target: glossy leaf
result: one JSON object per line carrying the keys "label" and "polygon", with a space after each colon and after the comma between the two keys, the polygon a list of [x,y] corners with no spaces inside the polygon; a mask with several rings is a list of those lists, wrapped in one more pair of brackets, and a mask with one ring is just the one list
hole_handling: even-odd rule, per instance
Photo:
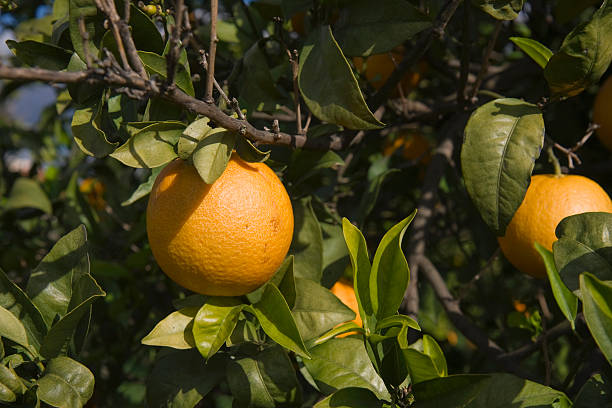
{"label": "glossy leaf", "polygon": [[283,349],[277,346],[257,353],[254,357],[245,357],[231,362],[227,368],[227,376],[228,384],[237,404],[242,407],[272,408],[279,407],[299,407],[301,400],[301,390],[291,361]]}
{"label": "glossy leaf", "polygon": [[376,394],[378,398],[388,399],[389,395],[382,380],[375,370],[365,349],[363,340],[359,338],[345,337],[347,338],[335,338],[316,346],[311,349],[312,359],[303,362],[319,390],[324,394],[328,395],[346,387],[356,387],[369,389]]}
{"label": "glossy leaf", "polygon": [[28,208],[32,208],[40,210],[47,214],[52,214],[52,205],[47,195],[35,180],[24,177],[20,177],[15,181],[10,194],[4,205],[5,210]]}
{"label": "glossy leaf", "polygon": [[85,28],[89,35],[89,41],[87,42],[89,49],[88,53],[92,56],[98,55],[99,51],[96,46],[104,33],[104,29],[102,24],[104,19],[99,13],[94,0],[69,0],[69,26],[70,38],[74,49],[81,59],[85,60],[84,42],[81,35],[79,27],[79,19],[84,17],[85,23]]}
{"label": "glossy leaf", "polygon": [[135,133],[122,145],[115,150],[110,156],[129,166],[139,168],[153,168],[161,166],[171,161],[177,157],[174,148],[177,143],[185,127],[181,122],[160,122],[146,127]]}
{"label": "glossy leaf", "polygon": [[553,53],[549,48],[537,41],[529,38],[519,37],[510,37],[509,39],[523,51],[533,59],[540,67],[545,68]]}
{"label": "glossy leaf", "polygon": [[575,322],[578,306],[578,298],[570,291],[562,280],[557,270],[554,262],[553,253],[536,242],[535,247],[540,254],[544,262],[547,272],[547,274],[552,290],[556,302],[563,314],[568,320],[571,323],[572,329],[575,329]]}
{"label": "glossy leaf", "polygon": [[416,330],[420,331],[421,329],[419,325],[415,320],[408,316],[404,315],[393,315],[385,318],[377,322],[376,328],[376,332],[379,332],[384,329],[392,327],[402,327],[406,326]]}
{"label": "glossy leaf", "polygon": [[397,224],[388,231],[381,240],[376,252],[373,260],[369,282],[370,292],[370,296],[373,312],[376,315],[377,321],[396,314],[401,303],[410,278],[410,274],[408,264],[402,250],[401,245],[404,234],[410,223],[416,214],[416,209],[412,214]]}
{"label": "glossy leaf", "polygon": [[424,335],[423,338],[408,346],[405,340],[406,334],[406,330],[402,330],[398,338],[401,349],[413,384],[417,384],[424,381],[439,377],[444,377],[448,375],[447,364],[443,353],[440,347],[434,339],[428,335]]}
{"label": "glossy leaf", "polygon": [[159,355],[146,381],[146,396],[147,406],[163,408],[176,408],[181,407],[192,408],[219,383],[223,380],[228,357],[219,353],[205,363],[200,354],[195,350],[180,350]]}
{"label": "glossy leaf", "polygon": [[340,125],[350,129],[376,129],[384,126],[374,116],[366,104],[357,82],[349,65],[340,48],[336,42],[329,26],[322,26],[313,32],[307,39],[300,53],[298,80],[300,90],[307,105],[314,116],[324,121]]}
{"label": "glossy leaf", "polygon": [[323,343],[339,335],[351,332],[360,333],[365,333],[364,329],[353,321],[349,321],[341,324],[337,326],[315,339],[308,342],[309,346],[315,346]]}
{"label": "glossy leaf", "polygon": [[100,127],[99,122],[101,119],[101,113],[102,105],[99,103],[94,106],[76,110],[73,116],[71,125],[73,134],[75,141],[81,150],[88,155],[100,158],[104,157],[110,154],[115,150],[117,143],[111,142],[107,138],[105,133]]}
{"label": "glossy leaf", "polygon": [[129,198],[121,203],[122,206],[128,206],[141,199],[149,194],[154,184],[157,177],[162,170],[166,166],[161,166],[151,169],[151,173],[145,182],[141,183],[134,191]]}
{"label": "glossy leaf", "polygon": [[[165,79],[167,76],[166,58],[153,52],[141,51],[137,51],[147,71],[151,75],[158,75]],[[178,87],[179,88],[190,96],[194,96],[195,93],[191,79],[191,75],[184,64],[177,64],[177,70],[175,76],[175,82]]]}
{"label": "glossy leaf", "polygon": [[202,356],[207,360],[215,354],[232,333],[237,323],[239,315],[243,307],[238,299],[230,297],[209,297],[206,302],[198,311],[193,322],[192,332],[196,347]]}
{"label": "glossy leaf", "polygon": [[[293,269],[294,269],[294,259],[293,255],[288,255],[273,276],[268,282],[274,285],[279,289],[290,309],[294,308],[296,296],[296,287]],[[265,285],[246,295],[249,302],[256,303],[260,300],[265,290]]]}
{"label": "glossy leaf", "polygon": [[323,268],[321,280],[322,285],[329,288],[342,276],[347,267],[350,267],[350,260],[347,246],[345,242],[341,225],[335,223],[320,222],[323,238]]}
{"label": "glossy leaf", "polygon": [[3,307],[0,307],[0,337],[8,339],[17,343],[29,349],[29,344],[28,339],[24,325],[8,310]]}
{"label": "glossy leaf", "polygon": [[278,288],[271,284],[267,284],[261,299],[249,309],[258,319],[264,332],[273,340],[282,346],[305,358],[310,358],[310,354],[306,348],[303,341],[290,310],[286,302]]}
{"label": "glossy leaf", "polygon": [[500,236],[504,234],[508,224],[521,203],[528,187],[531,173],[542,148],[544,139],[544,123],[541,111],[536,106],[520,100],[508,98],[494,100],[478,108],[472,115],[467,123],[461,155],[461,162],[466,188],[481,216],[487,225]]}
{"label": "glossy leaf", "polygon": [[612,364],[612,284],[609,282],[603,282],[590,273],[584,273],[580,275],[580,289],[582,297],[584,315],[588,328],[600,349],[608,361]]}
{"label": "glossy leaf", "polygon": [[523,6],[524,0],[472,0],[472,4],[479,8],[486,13],[499,20],[512,20],[516,18]]}
{"label": "glossy leaf", "polygon": [[200,307],[185,307],[172,313],[159,322],[157,324],[148,335],[141,340],[142,344],[153,346],[159,346],[170,347],[176,349],[189,349],[195,347],[195,341],[193,335],[193,327],[194,319]]}
{"label": "glossy leaf", "polygon": [[612,280],[612,214],[592,212],[574,215],[563,219],[556,228],[556,235],[559,239],[553,243],[553,253],[556,267],[561,277],[571,291],[578,289],[579,283],[579,275],[583,272],[589,272],[602,280]]}
{"label": "glossy leaf", "polygon": [[49,361],[42,376],[36,382],[38,386],[37,393],[40,400],[54,407],[65,408],[78,408],[83,407],[93,394],[94,386],[94,377],[87,367],[67,357],[58,357]]}
{"label": "glossy leaf", "polygon": [[240,136],[237,137],[235,149],[241,159],[247,162],[265,162],[270,155],[270,151],[262,151],[255,147],[252,142],[244,137]]}
{"label": "glossy leaf", "polygon": [[[7,390],[15,396],[23,394],[26,390],[26,388],[22,381],[13,368],[9,365],[8,367],[0,363],[0,401],[3,401],[3,396]],[[4,398],[4,401],[8,402],[13,402],[11,401],[7,401]]]}
{"label": "glossy leaf", "polygon": [[45,69],[60,71],[66,69],[73,53],[55,45],[30,40],[19,42],[8,40],[6,44],[20,61],[27,65],[38,67]]}
{"label": "glossy leaf", "polygon": [[580,408],[603,407],[610,406],[612,403],[612,384],[607,376],[600,374],[596,374],[587,380],[587,381],[581,388],[574,400],[573,408]]}
{"label": "glossy leaf", "polygon": [[322,259],[323,253],[321,228],[312,207],[311,199],[307,197],[298,201],[294,200],[292,204],[294,215],[294,231],[289,253],[294,256],[294,276],[312,280],[316,282],[320,282],[322,271]]}
{"label": "glossy leaf", "polygon": [[590,85],[597,83],[608,68],[612,59],[612,42],[608,40],[612,37],[612,3],[606,0],[594,14],[591,19],[575,27],[565,38],[559,50],[551,58],[544,71],[544,75],[549,85],[552,95],[560,97],[569,97],[579,94]]}
{"label": "glossy leaf", "polygon": [[[104,85],[100,84],[91,85],[93,84],[84,82],[80,83],[67,84],[66,87],[72,100],[81,108],[94,106],[100,102],[104,89]],[[67,69],[67,71],[74,72],[85,71],[87,68],[86,64],[75,51],[70,59]],[[78,124],[88,122],[89,118],[79,119]],[[97,112],[97,108],[95,106],[93,111]],[[75,113],[80,111],[80,109],[75,112]],[[83,131],[80,127],[79,130]]]}
{"label": "glossy leaf", "polygon": [[373,2],[366,0],[356,0],[349,3],[341,9],[340,17],[334,26],[334,33],[345,55],[352,56],[365,56],[387,52],[431,26],[429,18],[412,5],[401,0],[384,0]]}
{"label": "glossy leaf", "polygon": [[383,402],[369,389],[353,387],[348,387],[339,390],[320,401],[313,407],[316,408],[383,408]]}
{"label": "glossy leaf", "polygon": [[[210,118],[204,117],[194,121],[187,126],[181,135],[177,147],[178,156],[185,160],[187,160],[192,155],[199,142],[213,130],[209,125]],[[221,128],[216,128],[217,133],[224,130]]]}
{"label": "glossy leaf", "polygon": [[199,175],[206,184],[211,184],[219,178],[227,166],[236,142],[237,134],[229,131],[223,131],[221,132],[209,132],[198,144],[192,156],[193,163]]}
{"label": "glossy leaf", "polygon": [[241,106],[245,108],[249,111],[261,111],[274,112],[278,106],[287,103],[287,97],[282,95],[276,87],[269,68],[266,55],[262,49],[266,47],[262,40],[262,45],[258,42],[252,45],[244,54],[241,66],[242,70],[238,84]]}
{"label": "glossy leaf", "polygon": [[[130,9],[130,18],[129,22],[135,45],[138,50],[148,51],[155,53],[162,53],[164,49],[164,41],[156,25],[136,4],[132,3]],[[123,11],[123,1],[117,1],[118,8]]]}
{"label": "glossy leaf", "polygon": [[332,168],[343,163],[343,159],[336,153],[332,151],[312,151],[297,149],[292,152],[291,161],[285,176],[287,180],[291,181],[294,185],[298,185],[313,176],[320,173],[324,169]]}

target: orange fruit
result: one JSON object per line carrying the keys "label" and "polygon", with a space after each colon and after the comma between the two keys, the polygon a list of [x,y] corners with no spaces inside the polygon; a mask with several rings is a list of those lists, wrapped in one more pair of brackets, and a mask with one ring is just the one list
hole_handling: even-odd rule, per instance
{"label": "orange fruit", "polygon": [[502,251],[508,260],[519,270],[532,276],[540,278],[546,277],[546,271],[543,261],[533,245],[535,241],[550,251],[556,238],[555,231],[558,223],[564,218],[571,215],[587,212],[612,212],[612,202],[606,192],[595,182],[585,177],[577,175],[537,175],[533,176],[523,201],[511,220],[503,237],[497,237]]}
{"label": "orange fruit", "polygon": [[612,150],[612,76],[610,76],[603,84],[600,88],[595,100],[593,110],[593,121],[601,127],[597,130],[597,134],[601,142],[610,150]]}
{"label": "orange fruit", "polygon": [[306,12],[302,11],[294,15],[291,19],[291,24],[294,32],[299,33],[297,34],[304,35],[305,33],[305,22]]}
{"label": "orange fruit", "polygon": [[518,300],[514,300],[513,303],[514,308],[517,312],[522,313],[524,313],[525,312],[527,308],[526,304]]}
{"label": "orange fruit", "polygon": [[[334,284],[330,290],[333,294],[337,297],[347,306],[356,313],[356,318],[353,320],[357,325],[362,326],[362,321],[359,313],[359,309],[358,304],[354,290],[352,282],[344,278],[342,278]],[[355,333],[357,332],[348,332],[336,337],[344,337]]]}
{"label": "orange fruit", "polygon": [[146,216],[148,237],[152,252],[161,269],[173,280],[183,287],[202,294],[218,296],[238,296],[251,292],[269,280],[281,264],[287,253],[292,239],[294,222],[291,201],[282,183],[271,169],[263,163],[248,163],[233,154],[224,173],[211,185],[204,183],[193,166],[180,159],[175,160],[165,167],[157,178],[150,194]]}
{"label": "orange fruit", "polygon": [[105,191],[105,187],[103,183],[98,180],[94,178],[85,178],[79,185],[79,190],[84,196],[88,203],[94,208],[98,210],[102,210],[106,206],[106,202],[103,197]]}
{"label": "orange fruit", "polygon": [[[362,73],[373,88],[378,90],[384,85],[403,58],[403,51],[400,47],[390,52],[372,55],[366,58],[364,68],[364,60],[361,56],[353,58],[354,64],[358,72]],[[406,73],[400,82],[404,95],[407,94],[418,85],[422,75],[427,69],[427,62],[421,61],[418,65],[416,71],[411,71]]]}
{"label": "orange fruit", "polygon": [[383,149],[383,156],[390,156],[401,147],[403,146],[402,157],[409,160],[416,160],[418,159],[426,165],[431,159],[429,141],[421,134],[417,132],[401,131],[393,141],[389,143],[387,143]]}

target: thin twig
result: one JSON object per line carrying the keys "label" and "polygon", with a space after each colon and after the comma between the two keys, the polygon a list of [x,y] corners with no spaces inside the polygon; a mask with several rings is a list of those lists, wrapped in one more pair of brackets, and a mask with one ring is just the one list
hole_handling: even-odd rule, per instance
{"label": "thin twig", "polygon": [[181,36],[183,26],[184,10],[184,0],[176,0],[175,5],[175,23],[172,28],[170,36],[170,50],[166,56],[166,69],[167,73],[166,78],[166,86],[171,86],[173,83],[177,68],[178,63],[182,49]]}
{"label": "thin twig", "polygon": [[599,127],[599,124],[591,123],[587,129],[584,136],[571,148],[567,148],[554,141],[551,138],[550,141],[556,149],[562,152],[567,156],[568,166],[572,170],[574,167],[574,159],[578,165],[583,164],[580,158],[575,152],[581,148],[589,139],[593,134]]}
{"label": "thin twig", "polygon": [[80,35],[82,39],[83,49],[84,55],[87,68],[92,68],[92,60],[90,52],[89,43],[89,33],[86,28],[84,17],[80,16],[78,20],[78,24]]}
{"label": "thin twig", "polygon": [[296,112],[296,118],[297,134],[304,134],[302,127],[301,111],[300,102],[300,96],[298,80],[298,72],[299,68],[298,61],[298,52],[296,49],[291,52],[288,48],[286,51],[288,55],[292,70],[292,79],[294,91],[294,101]]}
{"label": "thin twig", "polygon": [[217,36],[216,31],[218,12],[218,0],[211,0],[210,4],[211,8],[210,45],[208,63],[206,92],[205,101],[209,103],[213,103],[213,94],[214,76],[215,66],[216,48],[218,40]]}
{"label": "thin twig", "polygon": [[[240,108],[238,102],[235,98],[230,99],[225,92],[216,79],[213,76],[213,82],[215,87],[228,106],[234,111],[241,120],[247,120],[244,114]],[[206,54],[204,50],[199,51],[201,57],[200,62],[203,68],[208,72],[208,63],[206,58]]]}
{"label": "thin twig", "polygon": [[466,96],[465,94],[467,82],[469,74],[470,62],[471,36],[471,4],[467,3],[463,3],[464,12],[464,16],[462,40],[461,70],[460,74],[458,91],[457,92],[457,101],[460,106],[466,103]]}
{"label": "thin twig", "polygon": [[474,102],[475,97],[478,92],[486,74],[487,74],[490,62],[490,57],[496,43],[503,24],[503,20],[497,20],[494,31],[490,38],[484,53],[483,58],[481,64],[481,68],[479,72],[470,94],[469,101]]}

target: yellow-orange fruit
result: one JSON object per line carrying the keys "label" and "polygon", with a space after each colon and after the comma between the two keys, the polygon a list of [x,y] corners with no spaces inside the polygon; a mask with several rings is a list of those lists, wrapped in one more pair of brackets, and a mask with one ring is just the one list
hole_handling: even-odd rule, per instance
{"label": "yellow-orange fruit", "polygon": [[102,210],[106,206],[106,202],[103,196],[105,191],[105,187],[102,182],[94,178],[85,178],[79,185],[79,190],[84,196],[88,203],[94,208],[98,210]]}
{"label": "yellow-orange fruit", "polygon": [[565,217],[586,212],[612,212],[612,202],[606,192],[595,182],[585,177],[577,175],[536,175],[532,177],[524,199],[508,226],[504,237],[497,237],[502,251],[508,260],[519,270],[532,276],[540,278],[546,277],[546,270],[541,257],[534,246],[536,242],[551,251],[553,242],[557,240],[555,230],[559,222]]}
{"label": "yellow-orange fruit", "polygon": [[[363,57],[357,57],[353,58],[353,62],[358,72],[362,73],[373,88],[377,90],[383,86],[392,74],[398,64],[402,61],[403,53],[401,49],[397,49],[390,52],[379,54],[375,54],[370,56],[365,59],[365,67]],[[422,75],[427,69],[427,62],[421,61],[415,71],[407,72],[401,80],[400,83],[403,93],[407,94],[418,85]]]}
{"label": "yellow-orange fruit", "polygon": [[431,147],[429,141],[421,134],[417,132],[411,132],[403,131],[392,141],[386,144],[383,150],[383,156],[390,156],[401,147],[403,147],[402,152],[402,157],[409,160],[415,160],[420,159],[420,161],[426,164],[431,160],[430,149]]}
{"label": "yellow-orange fruit", "polygon": [[299,12],[292,17],[291,20],[293,31],[301,35],[305,35],[305,22],[306,12],[301,11],[303,12]]}
{"label": "yellow-orange fruit", "polygon": [[290,199],[282,183],[271,169],[263,163],[248,163],[233,154],[224,173],[211,185],[204,183],[194,167],[179,158],[167,165],[157,178],[150,195],[147,210],[147,231],[152,252],[160,267],[169,277],[182,286],[198,293],[220,296],[236,296],[248,293],[265,283],[276,271],[285,257],[292,239],[294,221]]}
{"label": "yellow-orange fruit", "polygon": [[[355,312],[356,318],[353,320],[357,325],[362,326],[362,321],[359,312],[359,308],[352,282],[344,278],[342,278],[334,284],[330,290],[337,297],[348,307]],[[348,332],[336,337],[343,337],[356,333],[354,332]]]}
{"label": "yellow-orange fruit", "polygon": [[600,126],[597,132],[598,137],[602,143],[610,150],[612,150],[612,75],[602,85],[596,97],[593,108],[593,121]]}

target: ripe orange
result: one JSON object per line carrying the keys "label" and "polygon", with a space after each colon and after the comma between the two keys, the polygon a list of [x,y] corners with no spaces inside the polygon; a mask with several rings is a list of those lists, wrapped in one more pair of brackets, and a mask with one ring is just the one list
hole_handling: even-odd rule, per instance
{"label": "ripe orange", "polygon": [[549,250],[556,239],[555,232],[558,223],[565,217],[576,214],[595,211],[604,212],[612,212],[612,202],[606,192],[595,182],[585,177],[576,175],[535,175],[531,179],[525,198],[509,224],[504,237],[497,237],[502,251],[508,260],[518,269],[532,276],[540,278],[546,277],[546,271],[542,260],[533,243],[537,242]]}
{"label": "ripe orange", "polygon": [[98,210],[102,210],[106,206],[106,202],[103,196],[105,191],[105,187],[103,183],[98,180],[94,178],[85,178],[79,185],[79,190],[84,196],[88,203],[94,208]]}
{"label": "ripe orange", "polygon": [[305,22],[306,12],[303,11],[296,14],[290,19],[293,30],[295,32],[301,35],[305,35]]}
{"label": "ripe orange", "polygon": [[[337,297],[347,306],[356,313],[356,318],[353,320],[357,325],[362,326],[362,321],[359,313],[359,309],[358,304],[354,290],[352,282],[344,278],[342,278],[334,284],[330,290]],[[336,337],[343,337],[356,333],[354,332],[348,332]]]}
{"label": "ripe orange", "polygon": [[595,100],[593,110],[593,120],[595,123],[600,125],[600,128],[597,130],[597,134],[601,142],[610,150],[612,150],[612,76],[610,76],[603,84],[600,88]]}
{"label": "ripe orange", "polygon": [[[364,68],[364,59],[361,57],[352,58],[358,72],[362,73],[373,88],[378,90],[384,85],[395,69],[398,64],[402,61],[403,56],[403,52],[401,48],[397,48],[390,52],[372,55],[366,58]],[[407,94],[418,85],[422,74],[426,72],[427,68],[427,63],[421,60],[416,70],[406,73],[400,82],[404,94]]]}
{"label": "ripe orange", "polygon": [[248,163],[233,154],[224,173],[211,185],[204,183],[193,166],[180,159],[175,160],[165,167],[157,178],[150,195],[147,210],[147,231],[152,252],[162,270],[173,280],[184,287],[202,294],[220,296],[236,296],[248,293],[265,283],[273,275],[284,259],[292,239],[294,221],[291,202],[283,184],[269,167],[262,163]]}
{"label": "ripe orange", "polygon": [[392,155],[398,149],[403,146],[402,157],[409,160],[415,160],[419,159],[422,163],[427,164],[431,159],[429,141],[419,132],[401,131],[395,139],[389,143],[387,143],[383,149],[383,155],[388,156]]}

